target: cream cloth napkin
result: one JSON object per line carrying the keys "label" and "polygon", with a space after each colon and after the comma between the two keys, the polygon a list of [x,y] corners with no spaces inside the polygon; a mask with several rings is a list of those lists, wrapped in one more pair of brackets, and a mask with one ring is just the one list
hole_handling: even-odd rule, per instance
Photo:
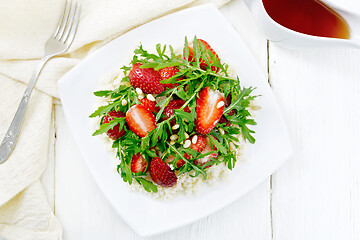
{"label": "cream cloth napkin", "polygon": [[[35,239],[39,240],[62,239],[62,232],[61,225],[52,212],[39,179],[47,165],[47,157],[52,109],[53,101],[58,98],[58,94],[56,84],[60,77],[69,70],[87,55],[123,33],[145,22],[180,9],[198,4],[210,2],[219,7],[230,0],[104,0],[79,0],[82,4],[82,11],[80,24],[74,41],[67,54],[53,59],[48,62],[39,78],[29,104],[22,130],[15,149],[8,160],[0,166],[0,240],[7,239]],[[43,53],[44,44],[56,26],[64,4],[63,0],[14,0],[0,2],[0,140],[1,142],[13,117],[27,83]]]}

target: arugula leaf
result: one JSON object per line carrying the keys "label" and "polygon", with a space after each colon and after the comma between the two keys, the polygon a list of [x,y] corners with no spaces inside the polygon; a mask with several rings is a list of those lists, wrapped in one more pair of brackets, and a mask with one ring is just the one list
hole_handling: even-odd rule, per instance
{"label": "arugula leaf", "polygon": [[110,129],[112,129],[115,125],[119,124],[115,121],[111,121],[111,122],[101,125],[100,128],[93,133],[92,136],[95,136],[106,132]]}
{"label": "arugula leaf", "polygon": [[151,192],[151,191],[155,193],[158,192],[158,189],[156,185],[155,185],[151,182],[142,177],[134,177],[137,182],[144,187],[144,188],[147,192]]}
{"label": "arugula leaf", "polygon": [[98,91],[94,92],[94,95],[100,97],[105,97],[109,96],[112,91],[106,90],[102,90],[104,91]]}

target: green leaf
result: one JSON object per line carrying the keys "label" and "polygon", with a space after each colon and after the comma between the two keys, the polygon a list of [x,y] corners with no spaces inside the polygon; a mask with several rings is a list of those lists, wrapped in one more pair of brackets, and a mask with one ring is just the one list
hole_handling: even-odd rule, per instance
{"label": "green leaf", "polygon": [[183,100],[186,100],[186,93],[184,89],[182,88],[180,89],[178,90],[180,91],[177,91],[176,95]]}
{"label": "green leaf", "polygon": [[151,192],[151,191],[155,193],[159,192],[158,191],[158,189],[156,185],[155,185],[151,182],[141,177],[136,177],[135,180],[141,185],[142,185],[147,192]]}
{"label": "green leaf", "polygon": [[184,57],[187,62],[189,58],[189,49],[187,37],[185,37],[185,41],[184,52]]}
{"label": "green leaf", "polygon": [[130,168],[123,162],[122,162],[118,165],[121,171],[120,170],[121,174],[122,179],[123,177],[124,182],[128,182],[131,186],[132,182],[132,173]]}
{"label": "green leaf", "polygon": [[144,64],[139,67],[141,68],[155,68],[160,64],[156,62],[147,62],[149,63],[144,63]]}
{"label": "green leaf", "polygon": [[101,125],[99,129],[94,132],[92,136],[95,136],[106,132],[110,129],[111,129],[116,125],[119,123],[116,121],[112,121],[108,123],[106,123]]}
{"label": "green leaf", "polygon": [[98,91],[94,92],[94,95],[100,97],[105,97],[109,96],[112,91],[108,90],[101,90],[103,91]]}
{"label": "green leaf", "polygon": [[110,104],[107,104],[109,105],[99,107],[96,111],[89,116],[91,118],[102,115],[107,113],[113,109],[118,105],[120,104],[120,105],[122,104],[118,102],[114,102]]}

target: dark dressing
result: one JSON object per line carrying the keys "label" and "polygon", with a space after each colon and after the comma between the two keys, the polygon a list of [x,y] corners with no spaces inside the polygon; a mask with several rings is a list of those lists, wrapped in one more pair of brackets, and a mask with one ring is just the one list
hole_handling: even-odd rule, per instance
{"label": "dark dressing", "polygon": [[347,23],[343,17],[324,3],[318,0],[262,0],[266,11],[271,18],[278,23],[283,26],[298,32],[315,36],[346,39],[350,38],[350,31]]}

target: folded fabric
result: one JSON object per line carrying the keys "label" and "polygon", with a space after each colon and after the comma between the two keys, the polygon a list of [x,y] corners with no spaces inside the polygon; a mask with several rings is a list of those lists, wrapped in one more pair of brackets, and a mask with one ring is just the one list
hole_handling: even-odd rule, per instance
{"label": "folded fabric", "polygon": [[7,203],[0,207],[0,230],[1,234],[10,240],[12,239],[33,240],[40,240],[61,239],[61,227],[59,222],[51,211],[46,198],[41,184],[39,180],[36,181],[9,201]]}
{"label": "folded fabric", "polygon": [[[82,0],[82,10],[80,24],[74,41],[67,53],[48,62],[40,76],[30,100],[21,132],[14,151],[6,162],[0,166],[0,239],[62,239],[61,225],[51,211],[39,179],[47,166],[48,147],[53,99],[58,97],[56,82],[83,58],[108,42],[133,28],[153,19],[180,9],[198,4],[210,2],[220,6],[229,0],[151,0],[134,0],[130,1],[120,0],[99,1],[95,0]],[[54,0],[14,0],[0,2],[0,84],[0,142],[4,136],[11,121],[28,82],[39,60],[42,56],[44,44],[54,29],[57,23],[64,5],[64,1]]]}

